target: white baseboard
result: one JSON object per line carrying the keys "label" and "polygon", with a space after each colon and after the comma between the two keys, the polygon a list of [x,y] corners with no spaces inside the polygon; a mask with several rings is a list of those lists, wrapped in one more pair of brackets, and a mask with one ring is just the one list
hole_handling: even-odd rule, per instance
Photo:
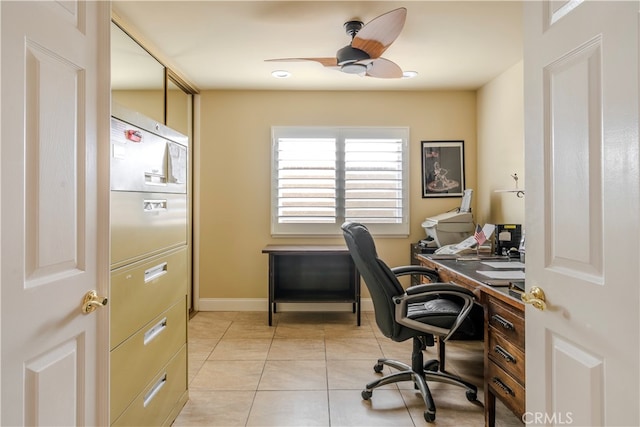
{"label": "white baseboard", "polygon": [[[241,298],[237,299],[229,298],[199,298],[198,311],[268,311],[268,299],[256,298]],[[352,304],[348,303],[278,303],[277,312],[296,311],[352,311]],[[363,298],[361,301],[361,311],[373,311],[373,305],[370,298]]]}

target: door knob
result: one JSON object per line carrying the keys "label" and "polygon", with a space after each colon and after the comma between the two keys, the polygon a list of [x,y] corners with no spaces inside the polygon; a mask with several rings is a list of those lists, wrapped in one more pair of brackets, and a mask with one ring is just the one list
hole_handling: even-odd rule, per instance
{"label": "door knob", "polygon": [[531,304],[535,308],[542,311],[546,309],[546,302],[545,295],[544,291],[540,288],[536,286],[532,286],[529,292],[522,293],[521,300],[526,304]]}
{"label": "door knob", "polygon": [[86,293],[83,300],[82,309],[81,309],[83,314],[87,314],[92,312],[96,310],[96,308],[105,306],[108,301],[106,297],[102,297],[98,296],[96,290],[91,290]]}

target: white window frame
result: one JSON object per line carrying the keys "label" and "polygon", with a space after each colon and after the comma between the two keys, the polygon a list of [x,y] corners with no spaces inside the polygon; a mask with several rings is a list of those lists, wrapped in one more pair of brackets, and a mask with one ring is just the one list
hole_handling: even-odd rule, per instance
{"label": "white window frame", "polygon": [[273,126],[271,134],[272,139],[271,154],[271,233],[272,237],[333,237],[342,236],[341,226],[344,221],[344,202],[341,191],[337,198],[337,204],[338,210],[336,223],[325,224],[309,223],[278,223],[278,138],[320,138],[325,137],[336,138],[338,142],[337,154],[338,182],[338,188],[343,191],[344,183],[344,139],[349,138],[402,138],[402,206],[401,223],[364,223],[374,235],[389,237],[407,237],[409,233],[409,214],[410,210],[409,201],[409,127],[301,127]]}

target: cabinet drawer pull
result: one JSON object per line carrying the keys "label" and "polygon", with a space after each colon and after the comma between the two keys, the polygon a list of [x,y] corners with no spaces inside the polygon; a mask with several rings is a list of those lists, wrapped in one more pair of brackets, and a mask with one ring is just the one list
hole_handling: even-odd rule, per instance
{"label": "cabinet drawer pull", "polygon": [[168,262],[164,262],[160,264],[145,270],[144,275],[144,282],[147,283],[167,273],[168,269]]}
{"label": "cabinet drawer pull", "polygon": [[514,392],[505,384],[497,377],[493,377],[492,381],[495,384],[501,389],[508,394],[512,396],[515,396]]}
{"label": "cabinet drawer pull", "polygon": [[144,212],[149,212],[166,211],[167,209],[167,200],[153,200],[147,199],[143,201],[143,208]]}
{"label": "cabinet drawer pull", "polygon": [[167,328],[167,318],[165,317],[159,322],[148,330],[144,335],[144,345],[146,345],[156,337],[164,330]]}
{"label": "cabinet drawer pull", "polygon": [[166,383],[167,381],[167,374],[165,373],[153,387],[148,391],[144,397],[143,406],[146,408],[148,405]]}
{"label": "cabinet drawer pull", "polygon": [[499,345],[495,345],[494,350],[495,352],[504,358],[507,362],[514,363],[516,362],[516,359],[507,351],[502,347]]}
{"label": "cabinet drawer pull", "polygon": [[145,184],[150,185],[166,185],[167,181],[166,177],[164,174],[153,171],[151,172],[146,172],[144,173],[145,177]]}
{"label": "cabinet drawer pull", "polygon": [[509,330],[513,330],[514,329],[514,325],[510,322],[504,318],[496,314],[492,315],[492,319],[498,323],[505,329]]}

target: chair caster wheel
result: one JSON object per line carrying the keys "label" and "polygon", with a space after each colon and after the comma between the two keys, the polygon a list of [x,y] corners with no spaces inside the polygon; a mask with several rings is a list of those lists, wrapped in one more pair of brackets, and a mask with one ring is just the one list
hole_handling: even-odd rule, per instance
{"label": "chair caster wheel", "polygon": [[376,373],[381,373],[383,370],[383,364],[379,363],[377,363],[373,368]]}
{"label": "chair caster wheel", "polygon": [[437,360],[430,360],[424,364],[424,368],[422,368],[426,371],[437,372],[439,368],[439,361]]}
{"label": "chair caster wheel", "polygon": [[372,395],[372,391],[364,390],[363,390],[361,394],[361,395],[364,400],[368,400],[370,399]]}
{"label": "chair caster wheel", "polygon": [[427,411],[425,411],[424,414],[424,418],[426,421],[426,422],[430,423],[434,422],[436,417],[434,413]]}
{"label": "chair caster wheel", "polygon": [[472,390],[467,390],[466,393],[466,397],[468,401],[473,402],[477,400],[477,392]]}

